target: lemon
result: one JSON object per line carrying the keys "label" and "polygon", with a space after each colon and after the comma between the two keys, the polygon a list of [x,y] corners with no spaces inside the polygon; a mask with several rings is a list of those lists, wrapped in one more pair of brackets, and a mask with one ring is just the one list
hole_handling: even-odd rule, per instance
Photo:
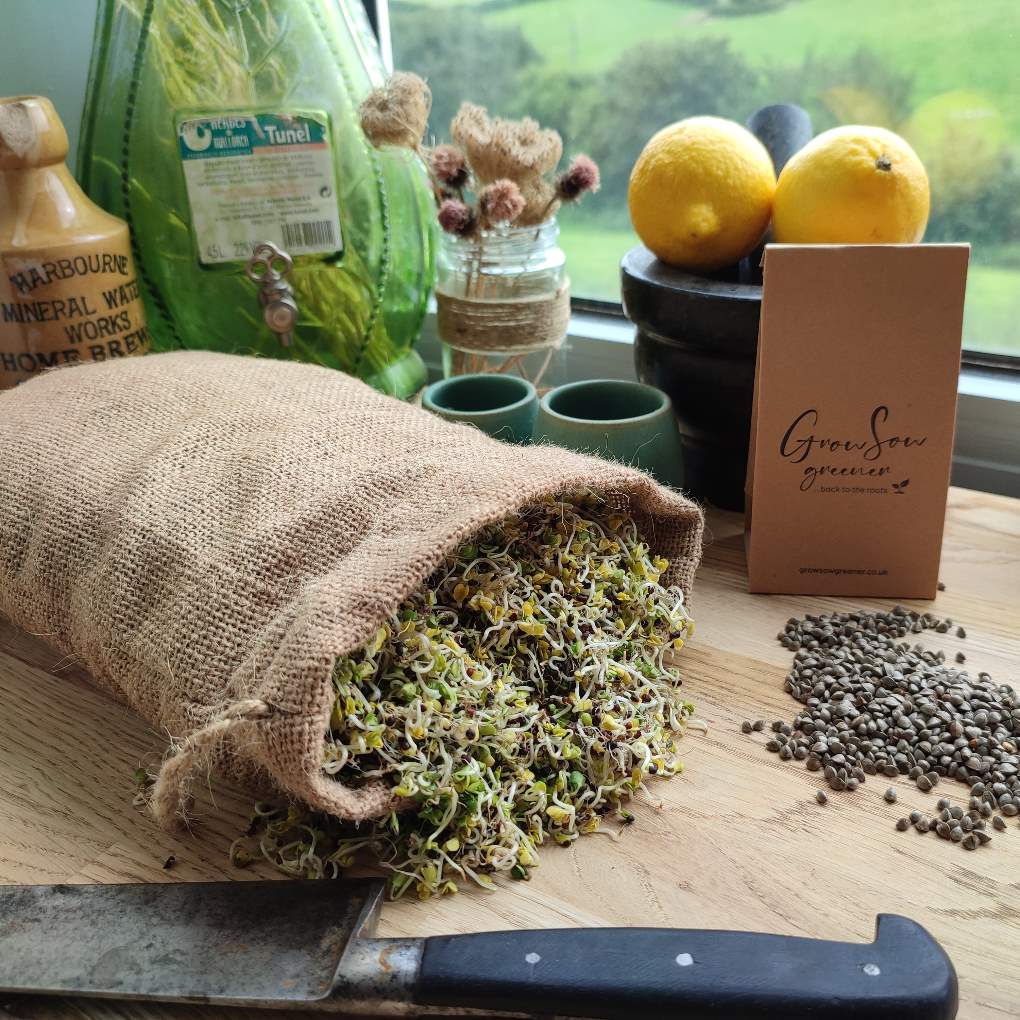
{"label": "lemon", "polygon": [[929,182],[923,165],[907,141],[885,128],[852,125],[836,128],[820,134],[791,158],[780,175],[773,203],[773,233],[776,241],[786,243],[917,243],[923,236],[929,213]]}
{"label": "lemon", "polygon": [[686,118],[661,130],[649,140],[632,170],[627,196],[633,227],[644,244],[661,260],[684,269],[703,271],[718,270],[737,261],[755,247],[768,225],[776,182],[773,166],[765,147],[749,132],[734,121],[708,116]]}

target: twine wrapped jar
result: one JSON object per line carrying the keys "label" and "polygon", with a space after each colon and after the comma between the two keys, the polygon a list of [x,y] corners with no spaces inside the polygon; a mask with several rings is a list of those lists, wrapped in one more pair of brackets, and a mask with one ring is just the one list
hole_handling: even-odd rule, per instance
{"label": "twine wrapped jar", "polygon": [[558,244],[559,228],[554,218],[540,225],[481,231],[472,238],[443,233],[439,252],[437,281],[438,331],[444,346],[443,364],[446,377],[477,372],[512,372],[538,385],[567,332],[570,313],[569,281],[565,272],[565,256]]}

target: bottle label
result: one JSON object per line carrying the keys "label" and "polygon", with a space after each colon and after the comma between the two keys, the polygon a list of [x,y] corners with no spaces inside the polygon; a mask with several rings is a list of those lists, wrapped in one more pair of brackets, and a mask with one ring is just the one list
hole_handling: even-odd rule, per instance
{"label": "bottle label", "polygon": [[292,256],[343,252],[333,155],[326,116],[301,113],[264,113],[242,112],[189,116],[177,122],[177,134],[199,260],[207,265],[247,260],[256,246],[268,240]]}
{"label": "bottle label", "polygon": [[110,237],[91,246],[70,244],[66,246],[16,254],[10,251],[0,254],[0,390],[11,387],[48,368],[146,353],[150,346],[150,334],[146,326],[138,282],[132,262],[125,229],[122,237]]}

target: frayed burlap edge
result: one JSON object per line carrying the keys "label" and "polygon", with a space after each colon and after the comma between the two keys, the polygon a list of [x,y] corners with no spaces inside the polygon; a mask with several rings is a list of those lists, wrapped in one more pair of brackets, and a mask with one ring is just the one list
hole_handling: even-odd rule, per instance
{"label": "frayed burlap edge", "polygon": [[[212,770],[225,758],[245,760],[244,745],[253,739],[253,729],[262,727],[264,739],[275,729],[282,733],[297,728],[316,735],[306,744],[305,782],[299,785],[283,784],[282,792],[316,810],[356,823],[370,820],[407,805],[379,781],[352,789],[322,771],[322,752],[334,703],[332,676],[336,660],[356,650],[368,641],[394,609],[425,582],[443,560],[474,534],[543,499],[585,489],[605,499],[608,505],[634,513],[644,539],[657,552],[656,531],[664,525],[675,529],[679,522],[665,523],[676,514],[677,504],[664,499],[664,490],[647,476],[628,468],[608,462],[598,462],[608,477],[594,484],[589,470],[551,485],[523,486],[517,504],[492,508],[471,526],[452,530],[444,543],[418,562],[415,570],[374,615],[364,618],[348,642],[336,641],[335,648],[314,670],[319,695],[316,712],[297,718],[258,698],[241,701],[216,714],[204,727],[171,745],[150,792],[149,809],[160,827],[173,830],[188,827],[193,804],[192,790],[198,774]],[[696,505],[688,502],[686,555],[674,556],[664,581],[680,586],[689,602],[695,572],[700,564],[704,518]]]}

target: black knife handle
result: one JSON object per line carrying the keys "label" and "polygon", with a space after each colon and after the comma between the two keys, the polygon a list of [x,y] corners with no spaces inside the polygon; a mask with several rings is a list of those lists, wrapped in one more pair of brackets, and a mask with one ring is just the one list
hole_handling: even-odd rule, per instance
{"label": "black knife handle", "polygon": [[756,1020],[794,1020],[823,1017],[827,1020],[952,1020],[957,1010],[957,978],[949,957],[925,929],[907,918],[886,914],[878,917],[876,941],[866,945],[766,934],[705,930],[635,929],[579,929],[495,932],[427,938],[414,999],[418,1005],[622,1020],[668,1017],[680,1020],[715,1020],[747,1017]]}

